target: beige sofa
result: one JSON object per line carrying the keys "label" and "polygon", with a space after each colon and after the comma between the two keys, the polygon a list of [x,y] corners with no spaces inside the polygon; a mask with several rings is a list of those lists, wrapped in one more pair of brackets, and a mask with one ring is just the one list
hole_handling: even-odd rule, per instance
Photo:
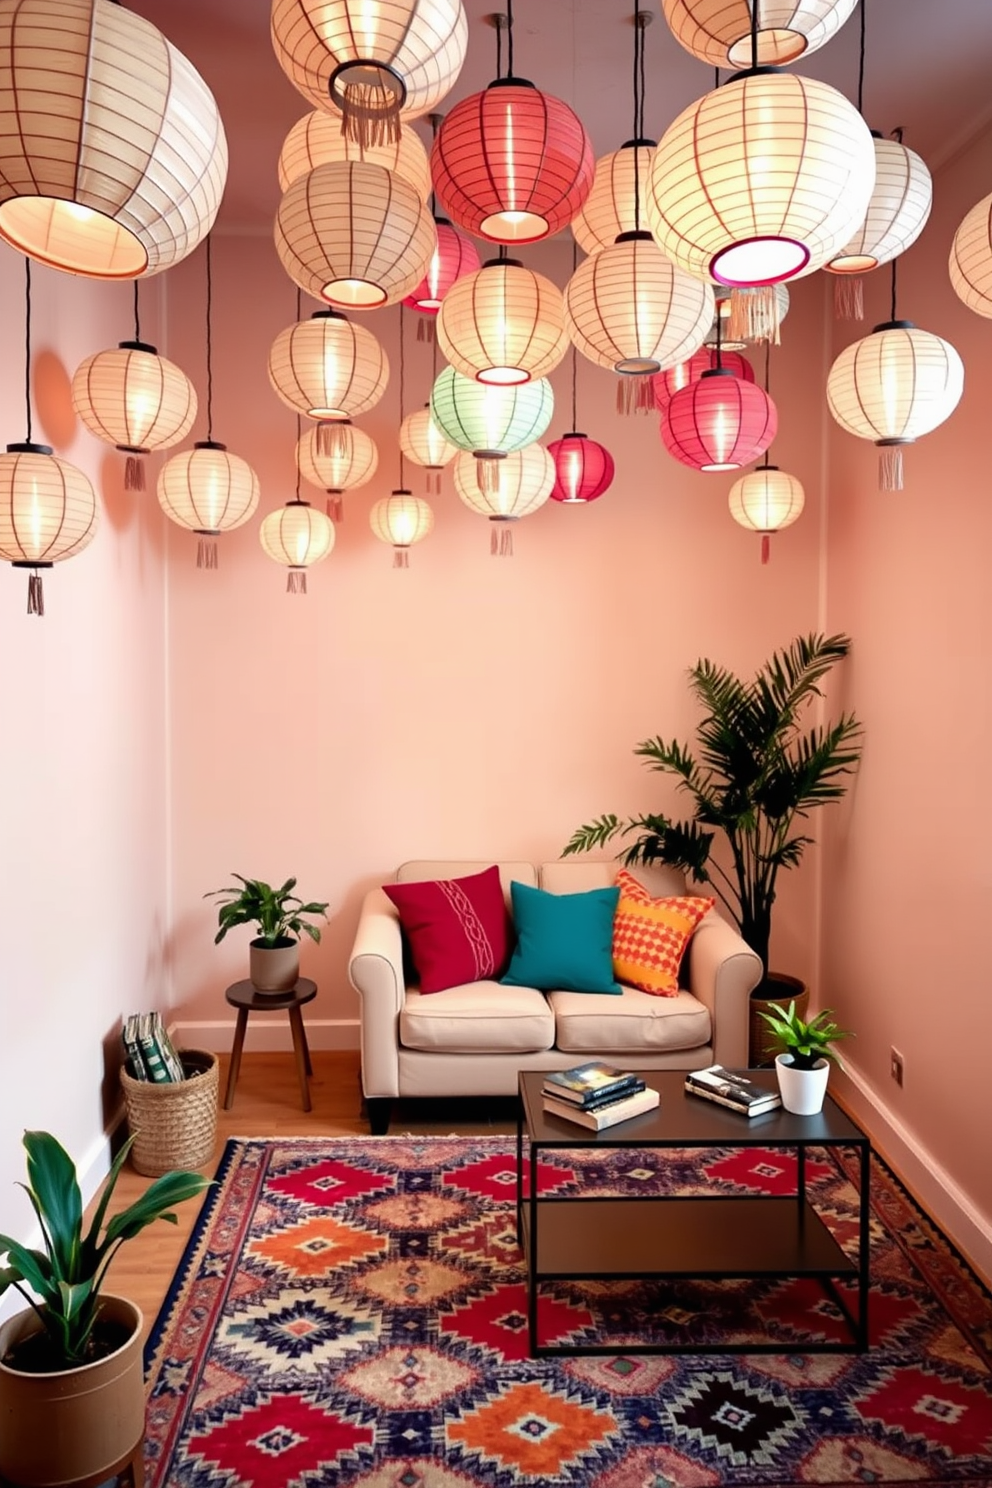
{"label": "beige sofa", "polygon": [[[365,896],[349,965],[349,978],[361,1001],[361,1078],[373,1134],[386,1132],[395,1098],[516,1094],[518,1070],[564,1068],[598,1057],[629,1067],[698,1068],[717,1062],[733,1068],[748,1065],[749,994],[761,978],[761,961],[714,908],[697,927],[683,963],[682,988],[677,997],[656,997],[625,987],[622,996],[537,990],[481,981],[426,995],[405,982],[399,913],[380,887]],[[617,863],[572,859],[539,865],[515,861],[498,864],[508,905],[512,879],[554,893],[576,893],[613,884]],[[417,861],[404,863],[395,875],[398,883],[456,877],[481,871],[493,861]],[[655,896],[687,893],[684,879],[674,870],[637,868],[636,875]]]}

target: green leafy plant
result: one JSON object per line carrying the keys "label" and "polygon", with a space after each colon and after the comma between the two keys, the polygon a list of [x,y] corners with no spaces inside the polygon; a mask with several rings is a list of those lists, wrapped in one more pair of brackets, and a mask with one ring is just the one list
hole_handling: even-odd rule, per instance
{"label": "green leafy plant", "polygon": [[46,1132],[26,1131],[22,1142],[27,1152],[27,1193],[41,1229],[43,1250],[30,1249],[10,1237],[0,1233],[0,1255],[5,1255],[5,1264],[0,1269],[0,1295],[13,1286],[38,1314],[51,1345],[52,1369],[69,1368],[86,1362],[107,1268],[119,1246],[157,1219],[178,1223],[171,1207],[202,1192],[214,1182],[195,1172],[176,1170],[157,1178],[129,1208],[105,1222],[107,1210],[122,1168],[134,1139],[130,1137],[116,1157],[92,1222],[84,1236],[82,1196],[72,1160],[56,1138]]}
{"label": "green leafy plant", "polygon": [[245,878],[235,872],[234,876],[242,887],[230,887],[210,892],[203,897],[225,897],[218,910],[219,929],[214,942],[219,943],[232,928],[244,924],[256,924],[259,930],[258,941],[270,949],[305,933],[318,944],[321,938],[320,928],[308,922],[302,916],[320,914],[326,918],[327,903],[305,902],[291,892],[298,882],[294,876],[277,889],[262,881]]}
{"label": "green leafy plant", "polygon": [[[690,795],[694,810],[690,820],[674,820],[658,812],[621,819],[610,813],[577,829],[564,850],[565,855],[601,847],[618,835],[640,834],[620,856],[627,865],[663,864],[678,868],[694,880],[711,886],[766,969],[778,870],[797,866],[812,839],[796,830],[797,822],[821,805],[845,794],[842,778],[854,770],[860,757],[862,727],[853,714],[845,714],[835,723],[803,730],[803,715],[813,699],[821,697],[820,681],[851,648],[847,635],[810,635],[777,652],[747,681],[709,660],[699,660],[689,673],[690,686],[705,710],[697,729],[698,757],[684,744],[655,737],[638,744],[634,753],[648,760],[650,768],[676,777],[679,789]],[[711,851],[719,832],[729,847],[729,869],[717,861]]]}
{"label": "green leafy plant", "polygon": [[796,1003],[792,1000],[787,1010],[776,1008],[758,1013],[768,1025],[774,1041],[779,1047],[778,1052],[791,1054],[793,1068],[810,1070],[823,1057],[843,1068],[842,1060],[831,1046],[841,1039],[855,1036],[849,1031],[840,1029],[832,1020],[832,1010],[826,1008],[807,1023],[796,1013]]}

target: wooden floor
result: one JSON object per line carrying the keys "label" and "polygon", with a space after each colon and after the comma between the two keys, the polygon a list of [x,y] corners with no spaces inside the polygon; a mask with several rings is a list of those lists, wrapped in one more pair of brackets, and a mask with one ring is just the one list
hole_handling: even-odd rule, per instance
{"label": "wooden floor", "polygon": [[[245,1053],[231,1111],[219,1111],[216,1157],[201,1170],[211,1175],[229,1136],[343,1136],[368,1134],[368,1124],[362,1113],[358,1052],[312,1052],[311,1112],[303,1112],[293,1056],[288,1053]],[[107,1277],[109,1289],[134,1301],[142,1309],[147,1337],[181,1257],[199,1208],[195,1200],[178,1208],[178,1226],[157,1221],[120,1248]],[[390,1131],[423,1134],[508,1134],[515,1131],[513,1102],[481,1099],[473,1101],[397,1102]],[[153,1180],[141,1177],[127,1164],[118,1182],[112,1213],[128,1206]],[[220,1075],[221,1102],[226,1086],[228,1061],[222,1055]]]}

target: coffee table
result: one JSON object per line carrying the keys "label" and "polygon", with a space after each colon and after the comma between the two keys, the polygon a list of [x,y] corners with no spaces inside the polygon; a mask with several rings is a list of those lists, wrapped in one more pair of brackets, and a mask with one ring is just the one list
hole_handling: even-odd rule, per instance
{"label": "coffee table", "polygon": [[[850,1341],[802,1343],[801,1353],[861,1352],[868,1348],[870,1139],[828,1095],[820,1115],[800,1117],[778,1109],[750,1119],[707,1100],[684,1094],[684,1072],[639,1070],[638,1074],[660,1093],[660,1107],[598,1133],[542,1110],[543,1072],[520,1072],[517,1136],[517,1237],[526,1255],[529,1341],[531,1356],[639,1353],[794,1353],[798,1345],[775,1340],[723,1344],[542,1344],[538,1338],[537,1301],[540,1282],[554,1280],[796,1278],[816,1278],[840,1309],[850,1329]],[[537,1175],[542,1151],[561,1149],[706,1149],[784,1148],[797,1154],[797,1191],[791,1196],[592,1197],[537,1195]],[[857,1259],[842,1250],[806,1194],[805,1165],[808,1148],[853,1147],[859,1159],[859,1214]],[[774,1070],[752,1070],[749,1077],[773,1090],[777,1084]],[[857,1306],[853,1311],[835,1283],[848,1282],[856,1290]],[[529,1146],[529,1183],[524,1180],[524,1140]]]}

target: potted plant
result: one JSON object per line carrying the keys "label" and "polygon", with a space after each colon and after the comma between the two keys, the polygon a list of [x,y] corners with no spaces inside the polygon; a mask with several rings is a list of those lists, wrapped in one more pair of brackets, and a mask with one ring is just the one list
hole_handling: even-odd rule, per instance
{"label": "potted plant", "polygon": [[133,1138],[125,1143],[114,1162],[92,1222],[84,1236],[82,1198],[73,1161],[58,1141],[47,1132],[27,1131],[23,1140],[27,1155],[27,1193],[40,1227],[42,1249],[32,1249],[0,1233],[0,1296],[12,1286],[30,1305],[0,1326],[0,1480],[27,1486],[105,1480],[140,1458],[145,1418],[141,1344],[142,1314],[133,1303],[102,1291],[107,1269],[119,1246],[157,1218],[176,1223],[173,1205],[202,1193],[213,1181],[195,1172],[173,1171],[157,1179],[128,1209],[107,1220],[108,1207]]}
{"label": "potted plant", "polygon": [[776,1054],[775,1062],[782,1102],[786,1110],[799,1115],[815,1114],[822,1109],[831,1061],[843,1069],[842,1061],[831,1045],[853,1034],[838,1027],[832,1020],[832,1010],[826,1008],[807,1023],[801,1018],[793,1001],[787,1009],[773,1008],[759,1014],[769,1026],[774,1044],[782,1051]]}
{"label": "potted plant", "polygon": [[[674,820],[660,812],[620,819],[611,813],[578,828],[563,851],[567,854],[599,848],[618,835],[639,834],[621,856],[627,865],[666,864],[707,885],[725,906],[747,944],[760,957],[766,975],[751,997],[761,1001],[782,1001],[782,983],[793,997],[807,996],[800,981],[768,970],[769,942],[779,869],[797,867],[811,838],[796,828],[814,809],[845,794],[844,777],[854,771],[860,756],[862,726],[853,714],[845,714],[835,723],[803,728],[809,703],[822,696],[820,682],[833,666],[849,653],[849,637],[811,634],[778,651],[748,680],[704,658],[689,671],[690,687],[705,710],[697,728],[698,758],[687,745],[655,738],[639,743],[634,752],[649,761],[649,768],[674,776],[694,807],[690,820]],[[712,852],[721,833],[730,856],[719,862]]]}
{"label": "potted plant", "polygon": [[321,928],[308,922],[303,916],[320,914],[326,918],[327,903],[305,902],[293,893],[297,880],[291,877],[277,889],[264,882],[234,875],[241,887],[230,887],[210,892],[203,897],[222,897],[218,912],[219,929],[215,937],[215,944],[220,943],[231,928],[244,924],[256,924],[259,933],[250,943],[250,978],[257,991],[278,992],[293,988],[299,976],[299,936],[305,932],[315,942],[320,943]]}

